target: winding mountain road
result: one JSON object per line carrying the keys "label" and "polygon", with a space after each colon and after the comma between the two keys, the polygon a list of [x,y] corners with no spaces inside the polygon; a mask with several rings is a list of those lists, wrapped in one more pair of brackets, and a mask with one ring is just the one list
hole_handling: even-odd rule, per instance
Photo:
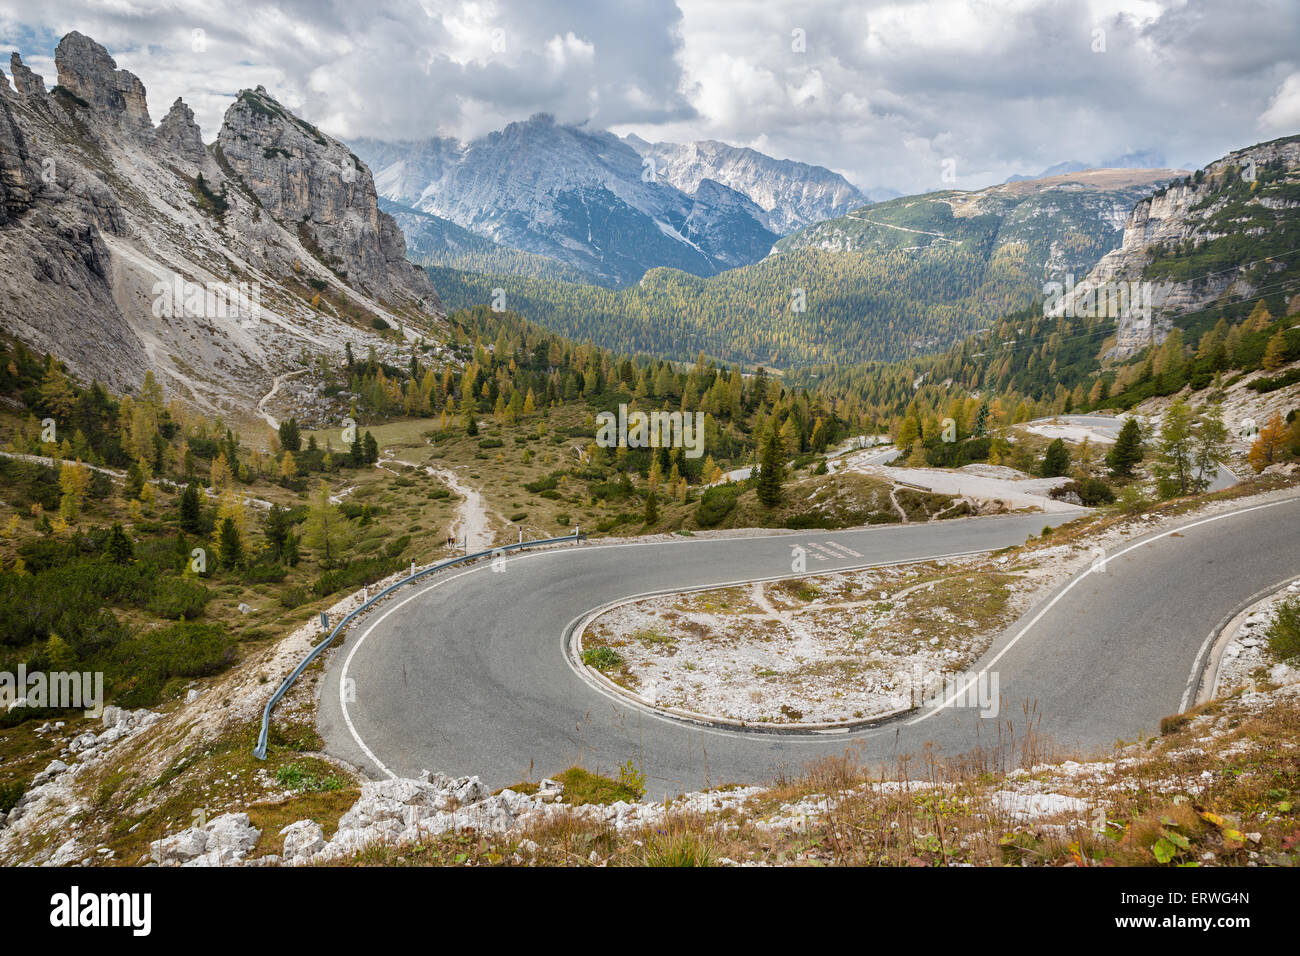
{"label": "winding mountain road", "polygon": [[1020,723],[1023,704],[1036,705],[1043,731],[1062,745],[1101,750],[1117,740],[1158,732],[1160,718],[1191,705],[1216,627],[1261,591],[1300,575],[1300,495],[1187,519],[1177,527],[1134,540],[1066,582],[995,641],[976,667],[999,673],[1001,718],[981,717],[972,709],[950,708],[919,712],[861,730],[816,734],[726,729],[680,722],[598,689],[581,676],[566,654],[568,632],[592,609],[635,595],[790,576],[792,546],[835,541],[850,553],[808,564],[810,573],[920,560],[1019,545],[1043,527],[1043,514],[967,518],[921,525],[604,545],[586,544],[517,556],[455,572],[397,595],[351,629],[342,647],[331,653],[322,687],[319,725],[330,752],[376,775],[415,775],[422,769],[479,776],[495,787],[557,771],[576,762],[608,771],[630,758],[642,765],[654,796],[726,782],[763,782],[816,756],[841,753],[856,742],[867,760],[886,762],[932,743],[951,756],[996,738],[1000,720]]}

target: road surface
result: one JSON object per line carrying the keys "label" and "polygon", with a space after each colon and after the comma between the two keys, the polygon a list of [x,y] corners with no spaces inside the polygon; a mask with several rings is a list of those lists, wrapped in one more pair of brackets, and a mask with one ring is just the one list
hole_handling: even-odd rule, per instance
{"label": "road surface", "polygon": [[512,557],[497,572],[486,563],[402,592],[365,618],[329,656],[318,721],[329,751],[375,775],[415,775],[423,769],[481,777],[494,788],[577,764],[607,771],[632,758],[648,773],[651,795],[665,795],[725,782],[764,782],[819,755],[841,753],[854,742],[869,761],[887,762],[932,743],[951,756],[995,739],[1001,721],[1022,725],[1022,707],[1036,706],[1042,730],[1064,745],[1100,751],[1116,741],[1158,732],[1160,718],[1186,707],[1210,631],[1259,591],[1300,575],[1300,496],[1207,518],[1188,518],[1177,533],[1164,532],[1118,552],[1099,570],[1087,568],[1000,637],[975,667],[997,670],[1002,701],[999,718],[981,718],[971,710],[950,708],[857,731],[815,735],[725,730],[680,722],[608,695],[581,678],[565,654],[567,632],[591,609],[634,595],[790,575],[791,548],[809,542],[835,542],[848,551],[842,558],[808,562],[812,573],[1020,545],[1043,527],[1042,514],[979,517],[918,525],[615,545],[587,544]]}

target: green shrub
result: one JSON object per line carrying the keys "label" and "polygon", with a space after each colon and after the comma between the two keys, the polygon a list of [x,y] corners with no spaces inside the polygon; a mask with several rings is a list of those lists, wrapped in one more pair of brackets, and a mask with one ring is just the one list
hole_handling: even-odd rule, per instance
{"label": "green shrub", "polygon": [[582,653],[582,663],[600,670],[606,670],[620,666],[623,662],[623,658],[618,653],[608,646],[601,646],[593,648],[585,649]]}
{"label": "green shrub", "polygon": [[116,703],[129,708],[157,705],[168,679],[209,676],[227,668],[235,659],[234,641],[224,627],[205,623],[179,622],[167,627],[132,635],[104,653],[106,677],[118,691],[112,695]]}
{"label": "green shrub", "polygon": [[281,606],[287,609],[293,609],[303,605],[309,602],[310,598],[305,588],[294,586],[286,589],[282,592],[279,599]]}
{"label": "green shrub", "polygon": [[343,567],[324,572],[317,580],[314,586],[314,592],[319,596],[324,596],[345,588],[353,588],[385,578],[404,567],[404,563],[400,558],[383,557],[372,557],[354,561]]}
{"label": "green shrub", "polygon": [[201,616],[211,596],[210,590],[199,582],[184,578],[170,577],[158,580],[153,594],[147,605],[147,609],[151,614],[172,620],[183,619],[191,620]]}
{"label": "green shrub", "polygon": [[19,781],[14,780],[0,783],[0,812],[7,813],[15,807],[25,791],[24,785]]}
{"label": "green shrub", "polygon": [[1269,648],[1278,658],[1287,659],[1300,656],[1300,599],[1293,599],[1277,605],[1275,620],[1268,630]]}
{"label": "green shrub", "polygon": [[284,565],[277,563],[259,563],[249,567],[244,571],[243,580],[248,584],[280,583],[288,575],[288,570]]}
{"label": "green shrub", "polygon": [[734,509],[742,490],[738,485],[720,485],[704,491],[695,512],[695,520],[702,527],[713,527],[725,519]]}
{"label": "green shrub", "polygon": [[1066,495],[1072,492],[1079,497],[1082,504],[1089,507],[1094,507],[1115,502],[1115,494],[1113,488],[1106,482],[1100,479],[1090,477],[1085,479],[1071,481],[1055,488],[1050,493],[1050,497],[1059,500],[1064,499]]}

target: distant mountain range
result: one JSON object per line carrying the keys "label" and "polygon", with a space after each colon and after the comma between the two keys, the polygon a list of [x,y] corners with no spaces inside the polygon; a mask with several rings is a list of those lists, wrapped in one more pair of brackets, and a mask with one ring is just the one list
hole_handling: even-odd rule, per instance
{"label": "distant mountain range", "polygon": [[1010,177],[1005,181],[1009,183],[1033,179],[1039,179],[1098,168],[1158,168],[1165,165],[1164,158],[1157,152],[1149,150],[1132,152],[1091,164],[1071,160],[1057,163],[1036,174],[1025,175],[1019,174]]}
{"label": "distant mountain range", "polygon": [[490,275],[472,271],[433,269],[430,275],[449,308],[487,304],[493,289],[505,289],[507,307],[568,336],[628,352],[650,352],[688,361],[700,351],[724,361],[786,369],[815,364],[897,359],[941,350],[999,317],[1024,308],[1043,295],[1045,282],[1083,276],[1107,253],[1119,246],[1131,209],[1158,188],[1183,173],[1176,170],[1092,170],[968,191],[952,190],[900,198],[855,209],[782,238],[762,261],[704,279],[666,268],[653,269],[633,287],[617,290],[593,289],[538,274]]}
{"label": "distant mountain range", "polygon": [[379,195],[407,211],[392,207],[417,260],[434,265],[464,265],[469,233],[513,250],[547,257],[603,285],[622,286],[640,280],[649,268],[670,267],[703,277],[761,260],[781,234],[868,203],[869,199],[841,176],[822,167],[772,158],[756,151],[713,141],[687,144],[649,143],[632,135],[621,139],[608,132],[556,123],[551,116],[541,114],[465,144],[450,137],[400,143],[361,139],[353,147],[375,171]]}

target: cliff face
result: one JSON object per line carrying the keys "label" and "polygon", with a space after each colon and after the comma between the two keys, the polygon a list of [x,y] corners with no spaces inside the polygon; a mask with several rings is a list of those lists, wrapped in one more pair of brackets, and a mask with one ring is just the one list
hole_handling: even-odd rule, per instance
{"label": "cliff face", "polygon": [[[1292,136],[1235,151],[1214,162],[1189,181],[1178,181],[1136,203],[1127,217],[1120,245],[1102,257],[1061,306],[1076,306],[1098,290],[1115,289],[1121,284],[1149,283],[1151,315],[1120,314],[1117,318],[1117,342],[1107,356],[1125,358],[1151,343],[1161,343],[1173,327],[1173,316],[1202,309],[1224,297],[1250,296],[1259,284],[1260,272],[1251,268],[1255,263],[1219,263],[1217,268],[1193,269],[1194,277],[1183,275],[1188,271],[1172,267],[1183,254],[1238,234],[1262,236],[1300,217],[1300,201],[1286,184],[1300,178],[1300,136]],[[1265,177],[1271,182],[1259,188]]]}
{"label": "cliff face", "polygon": [[378,211],[369,172],[357,164],[347,173],[348,150],[281,109],[274,122],[238,109],[223,136],[228,150],[207,150],[191,110],[179,98],[154,129],[140,79],[118,67],[101,45],[75,32],[64,38],[55,54],[60,84],[51,90],[13,55],[13,89],[0,73],[0,326],[35,349],[53,353],[84,379],[98,379],[117,391],[132,391],[152,369],[171,397],[214,414],[247,418],[277,374],[288,369],[300,352],[336,354],[348,343],[401,362],[409,352],[398,338],[377,336],[371,319],[380,318],[409,341],[440,338],[443,318],[436,295],[423,272],[404,260],[401,234],[391,219]]}
{"label": "cliff face", "polygon": [[658,175],[683,192],[694,194],[704,180],[714,180],[747,197],[764,211],[760,219],[773,233],[784,235],[814,223],[844,215],[854,208],[868,204],[869,200],[842,176],[823,167],[787,160],[779,160],[751,149],[710,140],[681,144],[663,142],[649,143],[637,137],[629,136],[624,140],[642,155],[655,161]]}
{"label": "cliff face", "polygon": [[372,173],[347,147],[290,113],[261,88],[242,91],[225,115],[217,143],[224,160],[277,222],[296,230],[319,249],[319,257],[342,278],[386,300],[436,301],[428,276],[405,260],[405,240],[391,217],[380,211]]}
{"label": "cliff face", "polygon": [[195,164],[201,164],[207,155],[201,136],[201,130],[195,121],[193,111],[178,97],[156,129],[156,140],[159,146],[172,152]]}
{"label": "cliff face", "polygon": [[104,47],[87,37],[75,31],[64,36],[55,53],[59,85],[73,95],[88,103],[90,107],[116,119],[123,127],[138,133],[150,133],[153,127],[146,104],[145,88],[139,78],[128,71],[117,69],[116,63]]}

